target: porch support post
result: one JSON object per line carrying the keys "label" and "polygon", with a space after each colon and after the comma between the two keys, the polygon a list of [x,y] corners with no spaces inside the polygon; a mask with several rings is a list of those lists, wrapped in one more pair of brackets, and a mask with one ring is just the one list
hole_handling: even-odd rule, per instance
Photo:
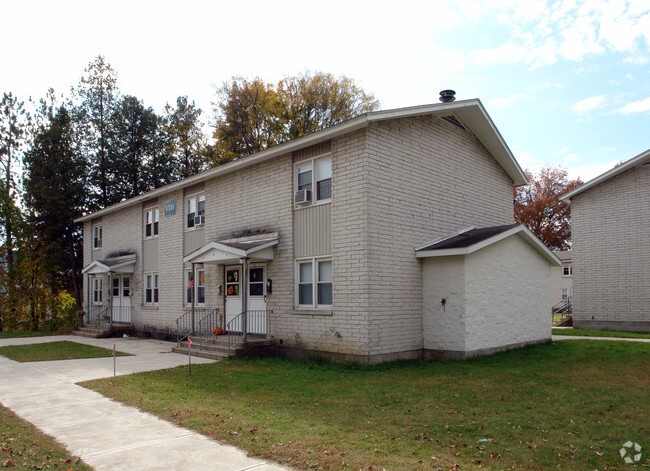
{"label": "porch support post", "polygon": [[196,289],[195,270],[195,264],[196,263],[192,262],[191,267],[191,278],[192,282],[191,297],[192,301],[191,312],[191,334],[194,335],[195,329],[195,297]]}
{"label": "porch support post", "polygon": [[113,321],[113,273],[111,270],[109,273],[109,288],[108,292],[109,296],[109,324],[111,329],[112,329]]}
{"label": "porch support post", "polygon": [[242,305],[243,317],[242,321],[243,333],[243,341],[246,342],[247,340],[247,316],[248,308],[247,310],[248,298],[248,267],[249,261],[248,257],[244,257],[242,261]]}
{"label": "porch support post", "polygon": [[90,273],[86,274],[86,280],[87,284],[86,288],[86,321],[89,325],[90,323],[91,316],[90,309],[91,300],[90,298],[91,288],[91,284]]}

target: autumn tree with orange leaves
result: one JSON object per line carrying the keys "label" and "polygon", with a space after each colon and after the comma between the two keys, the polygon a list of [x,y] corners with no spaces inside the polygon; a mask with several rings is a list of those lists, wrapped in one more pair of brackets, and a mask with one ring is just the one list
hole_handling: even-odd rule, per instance
{"label": "autumn tree with orange leaves", "polygon": [[559,199],[563,194],[574,189],[584,183],[579,179],[569,180],[567,171],[563,167],[551,166],[545,166],[537,173],[526,170],[525,175],[530,183],[526,186],[515,188],[514,193],[514,218],[517,223],[523,223],[532,232],[551,250],[567,250],[571,248],[570,205]]}

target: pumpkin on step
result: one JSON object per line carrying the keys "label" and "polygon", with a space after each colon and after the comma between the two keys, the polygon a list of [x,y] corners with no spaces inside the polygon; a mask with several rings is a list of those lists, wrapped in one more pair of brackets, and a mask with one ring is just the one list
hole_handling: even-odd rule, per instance
{"label": "pumpkin on step", "polygon": [[224,333],[223,329],[220,327],[218,327],[214,330],[216,330],[216,335],[223,335]]}

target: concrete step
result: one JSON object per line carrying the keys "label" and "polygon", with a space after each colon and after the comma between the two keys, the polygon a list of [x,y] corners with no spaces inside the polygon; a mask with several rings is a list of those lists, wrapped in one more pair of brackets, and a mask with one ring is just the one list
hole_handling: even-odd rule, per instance
{"label": "concrete step", "polygon": [[[219,361],[225,360],[231,356],[227,352],[225,353],[214,351],[192,349],[192,357],[198,357],[205,358],[214,360]],[[181,354],[188,355],[188,351],[187,347],[172,347],[172,352]]]}

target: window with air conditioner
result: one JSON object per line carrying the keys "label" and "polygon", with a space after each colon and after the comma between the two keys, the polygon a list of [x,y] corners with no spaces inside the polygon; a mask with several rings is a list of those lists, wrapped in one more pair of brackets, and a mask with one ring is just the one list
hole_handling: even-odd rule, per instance
{"label": "window with air conditioner", "polygon": [[332,193],[332,160],[330,156],[324,157],[321,156],[298,163],[296,167],[294,203],[300,205],[326,203],[331,201]]}
{"label": "window with air conditioner", "polygon": [[194,229],[203,226],[205,223],[205,195],[201,194],[197,194],[186,198],[186,229]]}

